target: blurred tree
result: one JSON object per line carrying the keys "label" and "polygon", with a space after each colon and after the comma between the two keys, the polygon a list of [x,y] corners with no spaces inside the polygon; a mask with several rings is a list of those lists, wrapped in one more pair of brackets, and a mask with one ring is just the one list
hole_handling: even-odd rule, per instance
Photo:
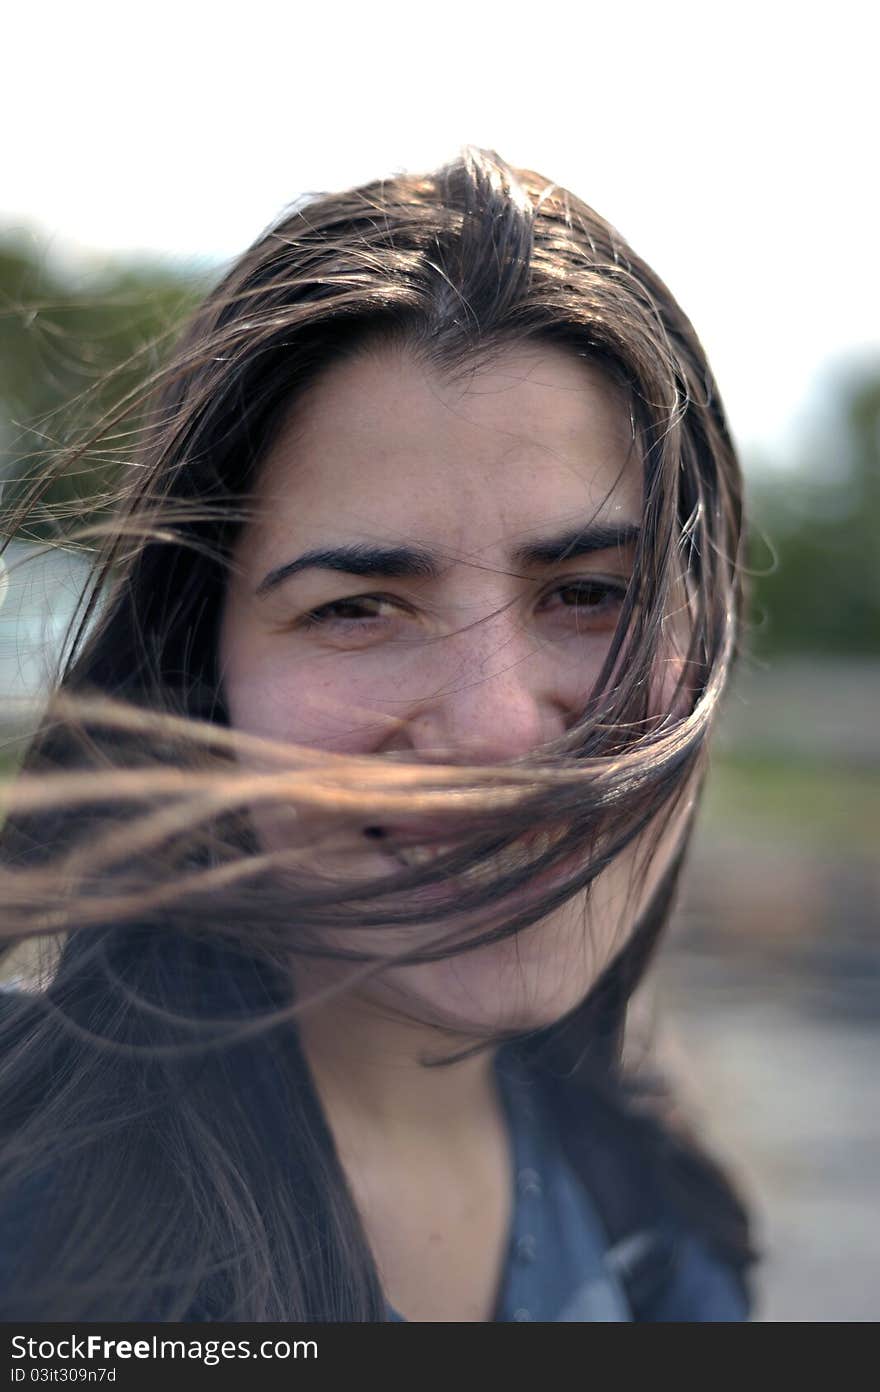
{"label": "blurred tree", "polygon": [[[177,271],[160,266],[111,264],[89,275],[63,275],[40,248],[23,239],[0,240],[0,477],[4,486],[4,512],[34,483],[62,461],[70,444],[87,439],[99,419],[156,370],[183,317],[199,298],[200,288]],[[132,416],[57,474],[45,492],[28,528],[30,537],[57,536],[67,518],[97,518],[136,436],[139,420]]]}
{"label": "blurred tree", "polygon": [[[752,564],[755,568],[752,647],[755,652],[880,656],[880,563],[877,556],[880,533],[880,364],[839,373],[832,387],[828,428],[819,448],[813,447],[810,464],[782,476],[769,474],[756,478],[751,503],[753,522]],[[767,543],[776,554],[776,564],[770,570]]]}

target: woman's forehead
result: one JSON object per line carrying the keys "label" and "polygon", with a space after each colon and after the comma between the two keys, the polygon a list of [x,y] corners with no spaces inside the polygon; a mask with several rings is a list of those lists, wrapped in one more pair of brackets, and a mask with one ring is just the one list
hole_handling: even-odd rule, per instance
{"label": "woman's forehead", "polygon": [[595,366],[560,348],[540,346],[503,350],[493,361],[453,380],[403,349],[387,347],[332,365],[291,414],[268,453],[254,499],[266,539],[280,532],[311,543],[329,528],[352,535],[420,536],[437,544],[471,551],[598,518],[616,523],[637,523],[641,513],[642,472],[623,395]]}

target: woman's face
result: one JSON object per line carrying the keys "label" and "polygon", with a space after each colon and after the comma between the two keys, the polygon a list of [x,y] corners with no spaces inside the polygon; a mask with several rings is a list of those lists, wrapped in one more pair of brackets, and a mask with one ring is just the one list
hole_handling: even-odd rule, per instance
{"label": "woman's face", "polygon": [[[624,401],[597,368],[560,348],[535,346],[506,350],[461,384],[388,345],[331,366],[294,410],[265,460],[256,493],[257,516],[240,534],[222,623],[221,671],[231,723],[243,731],[344,754],[396,754],[415,763],[492,764],[515,759],[562,735],[581,715],[612,639],[629,575],[642,508],[642,477]],[[623,942],[676,847],[680,821],[663,840],[641,894],[628,894],[636,850],[627,853],[597,879],[587,915],[580,895],[524,933],[445,961],[389,969],[368,990],[429,1020],[465,1027],[528,1028],[546,1024],[577,1005]],[[399,871],[398,850],[408,835],[404,820],[378,828],[374,819],[337,826],[333,840],[310,852],[321,871],[354,878]],[[265,816],[256,823],[263,843],[276,848],[292,831]],[[371,932],[370,942],[401,947],[400,929]],[[315,816],[297,823],[301,838],[321,830]]]}

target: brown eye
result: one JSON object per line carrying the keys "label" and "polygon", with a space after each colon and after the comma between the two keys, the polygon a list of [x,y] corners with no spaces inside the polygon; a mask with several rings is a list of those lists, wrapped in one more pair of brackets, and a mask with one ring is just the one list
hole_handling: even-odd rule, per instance
{"label": "brown eye", "polygon": [[596,579],[574,581],[559,587],[548,596],[548,602],[551,609],[574,617],[575,623],[590,624],[602,620],[614,622],[625,597],[626,586],[620,583]]}
{"label": "brown eye", "polygon": [[335,623],[344,624],[358,624],[389,617],[397,606],[390,600],[382,596],[372,596],[368,595],[334,601],[319,607],[304,616],[300,623],[301,627],[314,628]]}
{"label": "brown eye", "polygon": [[558,593],[563,596],[566,603],[594,607],[610,601],[617,603],[621,602],[625,593],[624,587],[604,581],[579,581],[561,588]]}

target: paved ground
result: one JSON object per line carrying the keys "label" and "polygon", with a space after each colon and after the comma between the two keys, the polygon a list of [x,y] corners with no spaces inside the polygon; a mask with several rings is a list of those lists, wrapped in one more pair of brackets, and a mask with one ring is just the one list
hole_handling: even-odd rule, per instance
{"label": "paved ground", "polygon": [[725,1159],[734,1160],[759,1215],[758,1239],[766,1254],[761,1275],[758,1318],[764,1321],[872,1321],[880,1318],[880,997],[876,954],[831,975],[814,960],[711,955],[675,948],[661,964],[658,992],[690,1094],[701,1103],[706,1127]]}

